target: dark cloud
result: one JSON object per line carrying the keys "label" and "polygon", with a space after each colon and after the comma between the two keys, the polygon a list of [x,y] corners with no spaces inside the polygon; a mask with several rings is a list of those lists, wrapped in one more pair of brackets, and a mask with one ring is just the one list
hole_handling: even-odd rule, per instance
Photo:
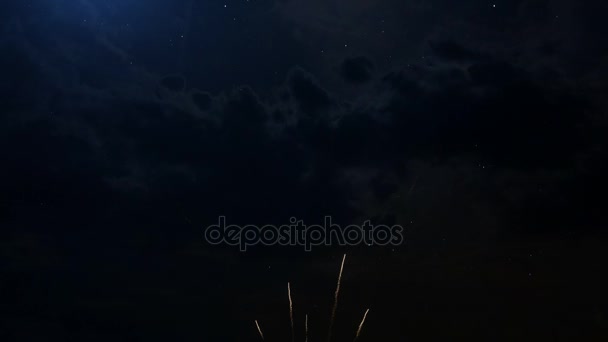
{"label": "dark cloud", "polygon": [[307,115],[316,116],[322,111],[329,109],[333,102],[328,92],[321,87],[312,75],[299,68],[296,68],[289,73],[288,80],[288,88],[292,97],[302,111]]}
{"label": "dark cloud", "polygon": [[242,131],[246,130],[263,133],[263,128],[269,117],[266,107],[260,100],[255,92],[249,87],[242,86],[234,89],[226,98],[223,104],[219,117],[227,128]]}
{"label": "dark cloud", "polygon": [[196,91],[191,94],[192,100],[199,109],[205,111],[209,110],[211,108],[213,99],[211,95],[212,94],[210,94],[206,92]]}
{"label": "dark cloud", "polygon": [[489,62],[487,63],[479,63],[471,65],[468,69],[468,72],[473,82],[475,82],[481,85],[491,86],[495,85],[502,86],[507,86],[510,84],[515,84],[521,81],[527,81],[523,79],[524,75],[523,71],[509,63],[503,62]]}
{"label": "dark cloud", "polygon": [[[4,136],[4,146],[11,146],[29,136],[30,145],[22,145],[19,151],[3,150],[14,169],[6,170],[4,179],[24,179],[13,183],[14,195],[26,182],[22,170],[37,169],[41,178],[61,185],[69,180],[84,184],[65,186],[77,192],[82,186],[107,189],[95,191],[102,193],[174,194],[184,202],[198,190],[216,197],[216,208],[230,206],[235,213],[251,215],[246,205],[257,202],[253,194],[266,193],[270,208],[278,206],[284,214],[297,207],[308,208],[315,203],[308,191],[325,183],[327,206],[334,210],[355,213],[349,205],[335,205],[345,196],[353,195],[341,177],[342,169],[371,168],[381,173],[395,173],[413,161],[441,164],[463,159],[469,167],[490,169],[498,173],[515,171],[532,176],[541,168],[568,174],[589,145],[584,143],[588,121],[579,111],[588,104],[566,84],[546,88],[536,74],[507,62],[485,61],[472,63],[468,67],[411,65],[374,78],[372,101],[340,105],[310,73],[298,68],[289,73],[283,88],[288,90],[288,96],[262,99],[251,87],[241,86],[216,96],[199,91],[159,100],[150,92],[135,98],[118,93],[111,97],[82,88],[81,94],[54,100],[54,116],[32,119],[27,124],[11,121],[11,133]],[[33,187],[31,198],[51,198],[60,191]],[[180,93],[186,80],[175,76],[169,90]],[[545,186],[561,188],[564,178],[547,178]],[[31,162],[20,161],[18,156],[28,150]],[[21,78],[25,88],[36,85],[25,76]],[[378,190],[380,200],[395,190]],[[287,189],[294,194],[293,201],[284,201]],[[370,180],[370,188],[388,187]],[[522,191],[536,193],[524,183]],[[258,209],[257,217],[271,214]],[[283,128],[276,132],[273,123]],[[305,115],[293,117],[298,111]]]}
{"label": "dark cloud", "polygon": [[3,113],[9,113],[14,110],[28,108],[31,104],[32,99],[38,99],[38,92],[42,92],[45,88],[50,86],[45,71],[40,65],[36,63],[35,58],[28,52],[26,47],[19,43],[9,40],[10,41],[0,43],[3,52],[0,56],[0,61],[2,76],[0,83],[0,99],[4,107]]}
{"label": "dark cloud", "polygon": [[[451,155],[469,152],[479,154],[490,164],[519,165],[541,165],[565,160],[565,152],[572,156],[571,144],[564,137],[579,141],[582,137],[578,127],[586,120],[575,109],[583,107],[582,100],[567,90],[547,90],[536,84],[532,76],[507,63],[488,64],[476,64],[467,69],[470,79],[463,83],[462,76],[458,75],[459,84],[441,86],[433,75],[436,71],[428,70],[418,82],[420,75],[410,76],[407,71],[389,75],[385,78],[395,92],[395,96],[390,99],[383,110],[393,118],[391,128],[401,133],[398,139],[403,146],[417,146],[413,151],[435,156],[443,154]],[[426,79],[433,79],[434,86],[430,88],[425,86]]]}
{"label": "dark cloud", "polygon": [[551,41],[546,41],[541,43],[539,47],[539,50],[541,54],[550,56],[558,53],[561,45],[559,41],[555,40],[549,40]]}
{"label": "dark cloud", "polygon": [[344,80],[350,83],[364,83],[370,81],[372,77],[372,73],[374,66],[372,62],[368,58],[361,56],[357,57],[345,59],[341,64],[340,69],[340,74]]}
{"label": "dark cloud", "polygon": [[177,92],[183,91],[185,87],[185,81],[181,76],[175,75],[170,75],[162,78],[160,82],[162,86],[172,91]]}
{"label": "dark cloud", "polygon": [[446,60],[451,61],[461,62],[466,61],[477,60],[483,58],[483,54],[473,50],[469,49],[464,46],[453,41],[443,40],[445,41],[431,42],[430,45],[433,52],[439,57]]}

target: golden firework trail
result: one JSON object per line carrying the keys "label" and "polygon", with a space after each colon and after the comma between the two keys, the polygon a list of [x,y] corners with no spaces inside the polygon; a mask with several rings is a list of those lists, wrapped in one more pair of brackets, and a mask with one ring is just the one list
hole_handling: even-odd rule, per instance
{"label": "golden firework trail", "polygon": [[306,313],[305,318],[305,342],[308,342],[308,316]]}
{"label": "golden firework trail", "polygon": [[290,318],[291,328],[292,338],[292,342],[294,342],[295,338],[294,326],[293,311],[293,304],[291,296],[290,284],[288,281],[288,292],[289,304]]}
{"label": "golden firework trail", "polygon": [[353,342],[357,340],[359,337],[363,326],[366,319],[366,317],[369,311],[369,309],[367,309],[365,313],[359,326],[358,327],[355,338],[354,338]]}
{"label": "golden firework trail", "polygon": [[332,311],[330,319],[328,335],[327,341],[329,342],[331,341],[332,331],[338,304],[338,299],[341,281],[342,274],[346,256],[346,254],[344,254],[341,264],[336,288],[334,296],[334,301],[332,309]]}
{"label": "golden firework trail", "polygon": [[266,340],[264,338],[264,336],[260,327],[257,320],[255,320],[255,323],[260,336],[262,340]]}

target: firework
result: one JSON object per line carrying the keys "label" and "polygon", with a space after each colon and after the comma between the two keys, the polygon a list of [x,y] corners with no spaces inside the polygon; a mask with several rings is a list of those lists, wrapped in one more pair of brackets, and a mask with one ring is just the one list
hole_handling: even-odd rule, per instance
{"label": "firework", "polygon": [[[335,316],[337,311],[339,294],[340,292],[341,280],[346,258],[346,254],[344,254],[342,260],[339,272],[334,298],[330,319],[329,328],[327,339],[330,342],[332,335],[332,329],[334,324]],[[295,342],[295,331],[293,309],[293,302],[291,294],[291,286],[289,281],[287,285],[289,305],[289,310],[291,330],[291,341]],[[364,314],[362,319],[359,325],[353,342],[357,341],[359,337],[369,311],[369,309],[367,309]],[[308,313],[305,314],[304,329],[305,327],[304,336],[304,342],[308,342],[309,329],[308,320]],[[256,327],[263,342],[265,339],[259,324],[257,320],[255,320]]]}
{"label": "firework", "polygon": [[305,342],[308,342],[308,316],[306,313],[305,318]]}
{"label": "firework", "polygon": [[331,340],[332,331],[336,313],[338,304],[338,299],[341,281],[342,274],[346,256],[346,254],[344,254],[341,265],[340,269],[336,288],[334,296],[334,301],[332,309],[329,326],[328,335],[327,341],[330,342]]}
{"label": "firework", "polygon": [[292,342],[296,341],[295,340],[294,324],[293,313],[293,304],[291,296],[290,284],[288,281],[288,292],[289,306],[290,320],[291,326]]}
{"label": "firework", "polygon": [[265,340],[264,337],[264,336],[260,327],[257,320],[255,320],[255,323],[260,336],[263,341]]}
{"label": "firework", "polygon": [[361,322],[358,327],[356,334],[356,335],[353,341],[355,341],[359,338],[360,334],[361,331],[363,326],[366,319],[366,317],[369,311],[369,309],[367,309],[366,312],[365,312]]}

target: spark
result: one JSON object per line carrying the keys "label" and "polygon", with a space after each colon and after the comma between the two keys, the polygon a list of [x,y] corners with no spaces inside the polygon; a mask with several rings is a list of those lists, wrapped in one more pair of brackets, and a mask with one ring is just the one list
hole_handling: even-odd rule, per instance
{"label": "spark", "polygon": [[292,337],[292,342],[294,342],[295,338],[294,328],[293,309],[293,304],[291,296],[290,284],[288,281],[288,294],[289,302],[290,318]]}
{"label": "spark", "polygon": [[305,318],[305,342],[308,342],[308,316],[306,313]]}
{"label": "spark", "polygon": [[341,281],[342,274],[346,256],[346,254],[344,254],[341,265],[338,278],[336,289],[334,296],[334,300],[330,321],[327,341],[330,342],[331,340],[332,331],[338,304],[338,299]]}
{"label": "spark", "polygon": [[260,336],[263,341],[265,340],[264,336],[260,327],[257,320],[255,320],[255,323]]}
{"label": "spark", "polygon": [[366,312],[365,312],[361,322],[356,333],[356,335],[353,341],[353,342],[357,340],[359,338],[360,334],[361,331],[363,326],[366,319],[366,317],[369,311],[369,309],[367,309]]}

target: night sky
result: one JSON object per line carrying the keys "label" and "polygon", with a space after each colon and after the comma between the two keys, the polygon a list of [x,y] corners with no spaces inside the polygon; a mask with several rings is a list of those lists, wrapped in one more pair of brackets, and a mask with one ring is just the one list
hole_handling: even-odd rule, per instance
{"label": "night sky", "polygon": [[[0,5],[0,341],[261,341],[253,320],[259,320],[268,341],[290,341],[287,282],[291,284],[298,341],[304,341],[304,314],[309,314],[310,341],[325,341],[341,257],[347,252],[332,342],[351,341],[365,309],[371,308],[358,341],[604,341],[608,340],[608,200],[608,39],[605,33],[608,5],[605,1],[529,0],[1,0]],[[398,246],[323,246],[308,252],[297,246],[253,246],[243,253],[233,246],[208,244],[203,231],[222,216],[235,225],[287,224],[292,216],[317,225],[328,215],[340,225],[364,222],[404,226],[404,243]]]}

